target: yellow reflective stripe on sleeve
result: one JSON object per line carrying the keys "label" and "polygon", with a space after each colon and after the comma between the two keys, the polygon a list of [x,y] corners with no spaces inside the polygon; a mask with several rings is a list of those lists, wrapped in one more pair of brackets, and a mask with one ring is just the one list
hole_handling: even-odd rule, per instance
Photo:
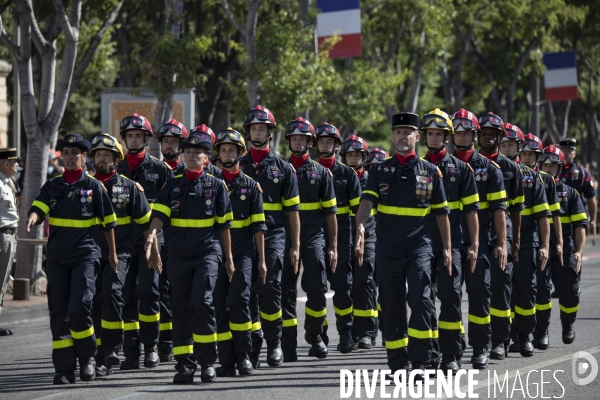
{"label": "yellow reflective stripe on sleeve", "polygon": [[218,334],[215,333],[206,335],[193,334],[193,341],[196,343],[213,343],[217,341],[217,335]]}
{"label": "yellow reflective stripe on sleeve", "polygon": [[365,310],[353,309],[353,316],[358,317],[375,317],[376,315],[376,310],[370,309],[372,310]]}
{"label": "yellow reflective stripe on sleeve", "polygon": [[173,353],[175,356],[180,355],[192,354],[193,352],[193,345],[185,345],[183,346],[174,346],[173,349]]}
{"label": "yellow reflective stripe on sleeve", "polygon": [[438,204],[431,203],[430,205],[432,209],[436,209],[443,208],[447,206],[448,206],[447,200],[442,203],[436,203]]}
{"label": "yellow reflective stripe on sleeve", "polygon": [[464,205],[469,205],[475,203],[479,201],[479,194],[477,193],[474,194],[466,197],[461,198],[461,203]]}
{"label": "yellow reflective stripe on sleeve", "polygon": [[450,201],[452,202],[448,202],[448,206],[450,210],[456,210],[461,208],[461,205],[460,201]]}
{"label": "yellow reflective stripe on sleeve", "polygon": [[588,219],[587,218],[587,214],[585,213],[581,213],[577,214],[571,215],[571,222],[575,222]]}
{"label": "yellow reflective stripe on sleeve", "polygon": [[223,224],[229,221],[232,221],[233,219],[233,212],[228,212],[230,213],[227,213],[223,216],[216,216],[215,219],[218,224]]}
{"label": "yellow reflective stripe on sleeve", "polygon": [[116,214],[113,211],[113,213],[105,217],[103,221],[103,225],[105,226],[114,222],[117,220]]}
{"label": "yellow reflective stripe on sleeve", "polygon": [[342,207],[338,207],[337,210],[336,214],[348,214],[350,213],[350,209],[349,206],[346,206]]}
{"label": "yellow reflective stripe on sleeve", "polygon": [[[288,199],[282,198],[282,205],[288,207],[296,205],[300,203],[300,199],[299,196],[295,196],[295,197]],[[264,204],[263,205],[264,207]]]}
{"label": "yellow reflective stripe on sleeve", "polygon": [[103,329],[116,330],[120,330],[124,329],[124,322],[122,321],[114,321],[112,322],[101,319],[101,326]]}
{"label": "yellow reflective stripe on sleeve", "polygon": [[134,220],[137,224],[144,224],[150,222],[151,215],[151,211],[150,211],[142,217]]}
{"label": "yellow reflective stripe on sleeve", "polygon": [[93,335],[94,333],[94,328],[93,326],[83,331],[76,332],[72,330],[70,330],[71,335],[73,339],[84,339]]}
{"label": "yellow reflective stripe on sleeve", "polygon": [[151,205],[151,209],[155,211],[158,211],[164,214],[168,217],[172,216],[171,215],[171,209],[168,207],[164,205],[158,203],[154,203],[152,204]]}
{"label": "yellow reflective stripe on sleeve", "polygon": [[480,210],[489,209],[489,203],[487,202],[479,202],[479,206]]}
{"label": "yellow reflective stripe on sleeve", "polygon": [[229,322],[229,326],[232,331],[244,331],[251,330],[252,326],[252,322],[250,321],[249,321],[245,323],[235,323]]}
{"label": "yellow reflective stripe on sleeve", "polygon": [[574,307],[566,307],[562,305],[559,303],[560,310],[565,313],[574,313],[578,311],[579,309],[579,305],[577,305]]}
{"label": "yellow reflective stripe on sleeve", "polygon": [[102,343],[101,338],[97,338],[96,340],[96,344],[98,347],[102,346]]}
{"label": "yellow reflective stripe on sleeve", "polygon": [[549,210],[549,206],[547,203],[543,203],[535,206],[531,208],[534,214],[540,212],[547,210]]}
{"label": "yellow reflective stripe on sleeve", "polygon": [[199,219],[187,219],[171,218],[171,225],[175,227],[188,228],[205,228],[214,226],[215,218]]}
{"label": "yellow reflective stripe on sleeve", "polygon": [[50,210],[49,206],[42,202],[43,201],[36,200],[32,203],[32,207],[36,207],[43,211],[46,215]]}
{"label": "yellow reflective stripe on sleeve", "polygon": [[268,211],[280,211],[283,209],[282,204],[278,203],[263,203],[263,210]]}
{"label": "yellow reflective stripe on sleeve", "polygon": [[140,329],[139,322],[129,322],[124,324],[124,330],[127,331],[138,330]]}
{"label": "yellow reflective stripe on sleeve", "polygon": [[535,307],[537,311],[542,311],[547,310],[552,308],[552,302],[548,302],[550,303],[542,304],[535,304]]}
{"label": "yellow reflective stripe on sleeve", "polygon": [[357,198],[350,199],[349,204],[350,206],[354,206],[359,204],[360,202],[360,197],[355,197]]}
{"label": "yellow reflective stripe on sleeve", "polygon": [[260,317],[265,320],[270,321],[275,321],[282,317],[282,310],[279,310],[279,311],[273,314],[267,314],[261,311],[260,312]]}
{"label": "yellow reflective stripe on sleeve", "polygon": [[317,318],[323,317],[326,316],[327,312],[327,310],[325,309],[318,311],[313,310],[307,307],[305,307],[305,313],[310,316]]}
{"label": "yellow reflective stripe on sleeve", "polygon": [[125,216],[127,217],[118,217],[117,220],[117,224],[118,226],[123,225],[127,225],[131,223],[131,217],[129,216]]}
{"label": "yellow reflective stripe on sleeve", "polygon": [[427,339],[432,338],[432,334],[433,336],[432,330],[427,330],[423,331],[415,329],[409,327],[408,330],[408,336],[411,337],[421,339]]}
{"label": "yellow reflective stripe on sleeve", "polygon": [[517,197],[513,199],[510,199],[509,201],[510,205],[513,205],[520,204],[524,203],[525,199],[524,195],[522,195]]}
{"label": "yellow reflective stripe on sleeve", "polygon": [[505,199],[506,197],[506,192],[505,190],[501,190],[503,191],[487,193],[486,199],[489,201],[500,200]]}
{"label": "yellow reflective stripe on sleeve", "polygon": [[363,194],[369,194],[377,198],[379,197],[379,194],[373,191],[369,190],[365,190],[364,189]]}
{"label": "yellow reflective stripe on sleeve", "polygon": [[254,214],[250,215],[249,219],[251,224],[254,223],[261,222],[265,222],[266,220],[264,213],[259,213],[261,214]]}
{"label": "yellow reflective stripe on sleeve", "polygon": [[390,206],[378,204],[377,211],[386,214],[399,216],[403,216],[422,217],[427,216],[430,212],[430,207],[424,208],[400,207]]}
{"label": "yellow reflective stripe on sleeve", "polygon": [[167,331],[172,330],[172,322],[169,322],[165,323],[160,323],[159,326],[159,330],[162,331]]}
{"label": "yellow reflective stripe on sleeve", "polygon": [[318,210],[321,208],[321,204],[317,202],[313,203],[300,203],[300,210],[304,211],[313,210]]}
{"label": "yellow reflective stripe on sleeve", "polygon": [[468,315],[468,321],[474,323],[474,324],[485,325],[491,323],[491,318],[489,315],[485,317],[479,317],[469,314]]}
{"label": "yellow reflective stripe on sleeve", "polygon": [[560,210],[560,203],[556,203],[554,204],[550,204],[549,206],[549,210],[552,212]]}
{"label": "yellow reflective stripe on sleeve", "polygon": [[148,323],[153,322],[158,322],[160,319],[160,313],[159,313],[152,315],[145,315],[140,313],[138,314],[139,320],[139,321]]}
{"label": "yellow reflective stripe on sleeve", "polygon": [[94,225],[96,221],[95,218],[84,220],[65,219],[53,217],[49,217],[49,224],[53,226],[63,227],[70,228],[88,228]]}
{"label": "yellow reflective stripe on sleeve", "polygon": [[456,322],[439,321],[438,325],[439,329],[452,330],[461,330],[461,329],[463,325],[461,321],[457,322]]}
{"label": "yellow reflective stripe on sleeve", "polygon": [[298,325],[298,323],[297,319],[287,319],[289,320],[283,319],[282,326],[285,327],[293,327]]}
{"label": "yellow reflective stripe on sleeve", "polygon": [[69,347],[73,347],[73,340],[70,338],[67,339],[55,341],[52,342],[52,348],[55,349],[60,349]]}
{"label": "yellow reflective stripe on sleeve", "polygon": [[334,310],[337,315],[342,316],[348,315],[348,314],[352,313],[353,309],[353,307],[352,306],[348,308],[344,309],[340,309],[334,306]]}
{"label": "yellow reflective stripe on sleeve", "polygon": [[235,220],[231,221],[231,228],[233,229],[237,229],[247,227],[250,225],[250,222],[248,218],[247,219],[241,220]]}
{"label": "yellow reflective stripe on sleeve", "polygon": [[511,310],[502,310],[490,307],[490,313],[492,316],[499,317],[510,317],[511,315]]}
{"label": "yellow reflective stripe on sleeve", "polygon": [[261,330],[262,326],[260,321],[256,322],[255,321],[252,325],[252,332],[255,332]]}
{"label": "yellow reflective stripe on sleeve", "polygon": [[385,341],[385,345],[386,349],[395,350],[393,349],[397,349],[408,346],[408,338],[403,338],[403,339],[392,341]]}
{"label": "yellow reflective stripe on sleeve", "polygon": [[217,333],[216,339],[217,341],[221,341],[232,340],[232,334],[229,330],[228,332],[221,333]]}
{"label": "yellow reflective stripe on sleeve", "polygon": [[439,337],[439,331],[437,330],[433,330],[432,333],[432,338],[434,339],[438,339]]}
{"label": "yellow reflective stripe on sleeve", "polygon": [[515,313],[524,316],[528,316],[535,315],[536,311],[536,308],[526,309],[520,308],[522,307],[515,306]]}
{"label": "yellow reflective stripe on sleeve", "polygon": [[320,203],[321,207],[326,208],[331,208],[337,205],[337,201],[335,197],[334,198],[324,201],[320,201]]}

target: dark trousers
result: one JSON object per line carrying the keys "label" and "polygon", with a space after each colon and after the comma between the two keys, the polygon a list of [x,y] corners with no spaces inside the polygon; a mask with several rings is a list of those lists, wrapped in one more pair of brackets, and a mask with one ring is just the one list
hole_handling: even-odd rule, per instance
{"label": "dark trousers", "polygon": [[553,250],[551,265],[552,269],[552,280],[559,295],[560,318],[562,325],[570,325],[575,322],[580,301],[580,287],[579,289],[580,276],[575,269],[575,263],[573,251],[563,254],[563,258],[564,266],[560,265],[558,258]]}
{"label": "dark trousers", "polygon": [[163,270],[159,277],[159,301],[160,309],[159,336],[158,347],[159,349],[168,350],[172,349],[172,341],[171,337],[172,329],[172,313],[170,301],[170,285],[168,275],[168,259],[166,246],[163,246],[163,250],[161,252],[161,256],[163,264]]}
{"label": "dark trousers", "polygon": [[491,335],[492,342],[507,342],[510,336],[511,318],[511,303],[513,264],[512,248],[511,243],[507,240],[507,262],[504,272],[499,268],[499,259],[494,256],[493,252],[496,245],[494,242],[490,248],[490,253],[489,257],[490,263],[491,287],[490,317],[491,316]]}
{"label": "dark trousers", "polygon": [[365,246],[362,266],[357,265],[355,258],[353,258],[353,284],[352,288],[353,306],[353,337],[357,337],[368,336],[373,337],[377,335],[376,328],[376,315],[377,311],[376,298],[377,292],[374,278],[375,260],[375,243],[366,243]]}
{"label": "dark trousers", "polygon": [[[262,278],[257,277],[251,295],[253,302],[257,306],[251,307],[253,323],[260,322],[265,341],[276,341],[281,339],[282,331],[282,319],[281,298],[282,292],[281,285],[283,261],[283,253],[284,249],[268,248],[265,251],[265,261],[267,269],[266,283],[262,284]],[[252,336],[258,338],[258,333]]]}
{"label": "dark trousers", "polygon": [[[487,348],[491,340],[491,333],[490,300],[491,296],[490,285],[490,251],[488,245],[480,242],[479,247],[475,270],[471,273],[470,266],[470,261],[464,257],[463,262],[463,275],[465,279],[468,298],[468,341],[470,346],[475,347]],[[463,254],[468,254],[468,245],[463,246]]]}
{"label": "dark trousers", "polygon": [[552,305],[551,295],[552,287],[551,279],[552,275],[552,260],[549,258],[546,264],[546,268],[543,272],[538,268],[536,271],[537,291],[535,307],[536,309],[536,331],[543,331],[549,328]]}
{"label": "dark trousers", "polygon": [[[350,231],[348,228],[348,232],[338,236],[337,256],[338,255],[335,273],[331,271],[328,257],[325,257],[327,277],[331,288],[334,292],[333,299],[333,303],[336,319],[336,326],[339,334],[345,333],[349,334],[352,328],[353,306],[352,290],[353,284],[352,247],[352,242],[350,236]],[[324,253],[327,254],[328,247],[324,246]]]}
{"label": "dark trousers", "polygon": [[512,297],[511,303],[513,304],[514,316],[512,327],[516,335],[523,335],[533,333],[536,325],[536,311],[535,306],[537,290],[537,278],[536,271],[538,268],[538,248],[529,244],[519,250],[519,260],[514,263]]}
{"label": "dark trousers", "polygon": [[48,305],[50,316],[50,325],[52,336],[52,361],[57,372],[66,372],[75,370],[78,359],[87,361],[96,354],[96,340],[91,313],[93,297],[95,292],[95,276],[100,262],[96,259],[87,259],[74,264],[66,265],[54,260],[46,260],[46,272],[48,283]]}

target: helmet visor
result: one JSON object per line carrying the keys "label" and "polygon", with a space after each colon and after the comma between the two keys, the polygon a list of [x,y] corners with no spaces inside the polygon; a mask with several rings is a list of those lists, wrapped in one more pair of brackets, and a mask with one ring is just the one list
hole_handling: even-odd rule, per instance
{"label": "helmet visor", "polygon": [[294,121],[287,125],[286,129],[286,133],[290,134],[297,130],[303,133],[312,133],[312,132],[308,123],[301,121]]}
{"label": "helmet visor", "polygon": [[159,130],[158,134],[162,136],[169,134],[169,133],[175,135],[181,135],[182,133],[182,129],[178,126],[170,124],[166,124],[162,126],[161,126]]}
{"label": "helmet visor", "polygon": [[244,119],[244,124],[250,123],[251,122],[255,119],[262,122],[270,122],[268,117],[268,113],[266,111],[262,110],[255,110],[257,109],[249,111],[245,116]]}
{"label": "helmet visor", "polygon": [[476,127],[475,126],[472,120],[468,119],[458,118],[452,121],[454,130],[458,130],[461,126],[464,130],[472,130]]}
{"label": "helmet visor", "polygon": [[501,121],[499,117],[495,115],[491,114],[487,114],[481,117],[479,122],[482,127],[487,124],[488,126],[490,125],[496,128],[501,129]]}
{"label": "helmet visor", "polygon": [[121,130],[125,129],[130,126],[134,128],[138,128],[140,129],[144,127],[144,121],[141,119],[137,117],[133,116],[130,116],[123,119],[120,124],[120,128]]}
{"label": "helmet visor", "polygon": [[343,143],[342,148],[342,152],[355,152],[359,151],[362,152],[366,152],[361,142],[354,140],[348,140]]}
{"label": "helmet visor", "polygon": [[421,125],[422,128],[432,127],[433,126],[444,129],[450,129],[450,128],[445,118],[439,115],[435,114],[428,114],[423,117]]}
{"label": "helmet visor", "polygon": [[540,156],[539,163],[558,163],[561,161],[559,155],[554,153],[544,153]]}

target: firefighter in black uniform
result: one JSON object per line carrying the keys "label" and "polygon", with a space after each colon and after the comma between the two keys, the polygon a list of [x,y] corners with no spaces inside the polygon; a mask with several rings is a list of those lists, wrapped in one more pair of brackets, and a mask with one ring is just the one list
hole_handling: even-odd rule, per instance
{"label": "firefighter in black uniform", "polygon": [[[336,161],[335,157],[342,143],[342,139],[338,129],[326,122],[316,127],[317,149],[320,157],[318,162],[332,173],[334,180],[335,195],[337,203],[336,217],[337,221],[337,260],[335,272],[328,268],[327,274],[331,289],[334,290],[333,303],[336,319],[336,326],[340,336],[338,350],[343,353],[352,352],[354,345],[352,335],[352,321],[353,309],[352,288],[353,284],[352,257],[353,244],[350,211],[356,213],[360,200],[361,190],[358,176],[353,169]],[[323,226],[326,233],[325,249],[330,247],[327,232],[327,226]]]}
{"label": "firefighter in black uniform", "polygon": [[239,167],[239,160],[246,152],[246,143],[241,133],[229,128],[218,133],[214,148],[223,164],[223,177],[228,188],[233,214],[233,219],[230,233],[235,270],[230,280],[223,267],[219,272],[214,292],[214,298],[217,326],[217,340],[219,359],[221,366],[216,369],[217,376],[236,376],[236,366],[240,376],[252,374],[253,368],[248,356],[252,349],[252,321],[249,306],[253,279],[259,279],[265,284],[267,268],[265,264],[264,247],[264,235],[266,228],[262,199],[262,190],[259,184],[244,174]]}
{"label": "firefighter in black uniform", "polygon": [[[525,142],[519,156],[521,163],[531,168],[540,174],[540,177],[543,179],[550,212],[552,216],[551,224],[555,239],[553,243],[553,249],[556,253],[559,264],[563,265],[562,255],[563,251],[563,247],[562,230],[560,218],[560,202],[557,196],[556,185],[554,177],[540,170],[537,165],[538,159],[543,152],[543,145],[540,139],[529,132],[524,138]],[[537,289],[535,309],[536,309],[536,329],[533,335],[532,345],[539,350],[546,350],[549,345],[549,337],[548,330],[550,322],[552,304],[551,297],[551,291],[552,287],[551,278],[551,257],[550,257],[544,270],[537,269]],[[509,349],[509,351],[515,350],[520,351],[513,343]]]}
{"label": "firefighter in black uniform", "polygon": [[[535,333],[536,320],[537,270],[544,271],[547,266],[550,229],[549,222],[550,212],[543,178],[535,171],[519,162],[523,183],[525,204],[521,214],[522,218],[519,257],[514,262],[512,297],[511,301],[512,309],[512,318],[511,335],[513,342],[518,343],[518,351],[524,357],[531,357],[534,353],[534,347],[530,340],[529,335]],[[501,154],[514,161],[518,161],[521,146],[525,143],[525,139],[519,127],[506,122],[505,130],[500,147]]]}
{"label": "firefighter in black uniform", "polygon": [[[221,169],[212,164],[210,161],[213,155],[212,147],[205,163],[205,168],[206,172],[220,179],[222,179]],[[204,124],[197,126],[191,130],[190,135],[197,133],[205,133],[209,135],[213,146],[216,140],[216,136],[211,128]],[[199,137],[204,137],[204,135],[200,135]]]}
{"label": "firefighter in black uniform", "polygon": [[[328,229],[330,247],[327,254],[331,270],[335,271],[337,259],[337,223],[335,215],[337,210],[333,177],[332,173],[310,158],[308,152],[310,147],[315,144],[316,138],[315,130],[312,124],[304,118],[299,117],[286,126],[286,135],[291,153],[290,162],[295,168],[298,181],[300,204],[299,218],[302,225],[300,236],[300,249],[299,258],[302,262],[303,270],[301,285],[308,299],[305,305],[305,339],[311,346],[315,356],[319,358],[326,358],[328,353],[327,348],[321,337],[326,311],[326,299],[327,285],[326,264],[324,250],[325,243],[323,225],[324,220]],[[290,232],[286,232],[286,247],[282,277],[282,308],[283,316],[282,347],[285,361],[297,361],[297,327],[296,306],[298,271],[293,265],[290,255],[292,243]]]}
{"label": "firefighter in black uniform", "polygon": [[[352,333],[355,344],[358,349],[370,349],[374,344],[377,334],[377,326],[376,285],[374,280],[375,262],[375,210],[372,210],[365,227],[365,243],[362,267],[357,267],[354,253],[352,259],[353,284],[352,288],[353,310],[353,320]],[[369,153],[368,145],[363,139],[355,135],[350,135],[343,143],[340,151],[340,155],[344,163],[356,171],[362,191],[366,185],[368,174],[364,168],[364,163]],[[355,212],[350,210],[352,241],[356,236]]]}
{"label": "firefighter in black uniform", "polygon": [[[497,267],[504,270],[507,256],[505,215],[506,209],[506,193],[504,187],[502,174],[498,165],[479,154],[474,148],[480,129],[477,117],[472,113],[464,109],[459,109],[452,117],[454,131],[453,140],[456,149],[454,155],[460,160],[469,164],[474,173],[480,201],[478,214],[479,230],[479,249],[475,268],[463,262],[463,278],[466,283],[469,304],[468,315],[468,343],[473,347],[472,364],[475,369],[486,369],[489,361],[487,354],[488,348],[491,341],[491,332],[490,302],[491,298],[490,283],[491,259],[497,260]],[[472,244],[469,232],[471,231],[465,214],[461,215],[463,235],[463,252],[466,253]],[[492,244],[492,226],[495,230],[494,235],[496,241]]]}
{"label": "firefighter in black uniform", "polygon": [[146,233],[149,227],[151,211],[147,200],[140,185],[135,182],[116,174],[116,165],[125,157],[121,146],[117,139],[107,134],[95,136],[91,143],[90,156],[94,162],[96,173],[95,178],[103,182],[111,198],[117,219],[117,225],[115,229],[115,239],[119,261],[116,274],[108,260],[109,252],[102,225],[98,225],[95,234],[95,239],[101,249],[102,255],[96,281],[96,291],[93,301],[92,314],[97,341],[98,351],[95,357],[96,361],[96,374],[102,376],[112,373],[112,367],[120,365],[120,360],[117,355],[123,343],[123,332],[124,324],[122,316],[123,302],[122,289],[129,266],[133,249],[132,234],[132,223],[140,224],[140,229]]}
{"label": "firefighter in black uniform", "polygon": [[[539,161],[541,168],[556,179],[557,187],[557,194],[561,204],[560,216],[564,246],[562,265],[556,258],[560,256],[553,247],[551,253],[552,280],[559,294],[560,317],[562,326],[562,342],[569,345],[574,342],[576,336],[573,328],[580,302],[580,290],[579,285],[582,259],[586,236],[587,218],[580,194],[574,189],[567,185],[559,179],[560,169],[566,164],[562,151],[551,145],[544,149],[544,152]],[[552,241],[557,240],[553,230],[551,233]]]}
{"label": "firefighter in black uniform", "polygon": [[[121,370],[139,369],[140,345],[144,345],[144,367],[149,368],[158,366],[160,361],[157,351],[157,346],[159,339],[160,304],[159,277],[156,271],[149,268],[143,253],[145,237],[137,225],[133,225],[133,233],[134,249],[130,266],[126,278],[123,294],[125,305],[123,310],[124,328],[124,337],[123,352],[126,358],[120,365]],[[149,121],[136,113],[123,119],[120,124],[120,134],[128,150],[127,157],[117,165],[117,173],[135,181],[141,185],[149,203],[152,204],[158,195],[160,189],[173,175],[170,167],[159,160],[151,156],[145,151],[149,138],[154,135]],[[163,235],[161,230],[158,239],[161,246],[163,242]]]}
{"label": "firefighter in black uniform", "polygon": [[[501,118],[491,112],[480,117],[479,122],[481,129],[479,144],[481,154],[501,167],[508,204],[508,213],[511,218],[506,218],[507,260],[505,269],[500,268],[496,258],[492,258],[491,275],[491,304],[490,309],[492,333],[492,340],[490,358],[500,360],[505,358],[505,343],[508,343],[510,337],[511,315],[511,301],[513,266],[514,261],[518,261],[518,257],[520,246],[520,239],[521,211],[524,207],[524,196],[522,176],[520,169],[516,163],[499,153],[499,146],[501,138],[506,132],[504,123]],[[492,243],[496,243],[497,239],[493,234]],[[492,230],[492,234],[496,231]]]}
{"label": "firefighter in black uniform", "polygon": [[91,144],[79,134],[68,134],[57,142],[57,149],[61,151],[65,166],[64,175],[55,177],[44,184],[39,195],[32,204],[26,224],[27,232],[33,225],[43,223],[48,214],[50,230],[47,247],[46,273],[48,281],[48,304],[52,337],[52,359],[55,369],[54,384],[75,383],[75,368],[79,359],[80,380],[89,381],[95,379],[95,370],[90,361],[97,351],[91,310],[95,286],[96,272],[99,268],[101,253],[94,237],[94,226],[98,221],[104,231],[108,248],[108,260],[113,270],[118,272],[118,259],[115,244],[114,228],[117,222],[111,201],[102,183],[86,174],[82,168]]}
{"label": "firefighter in black uniform", "polygon": [[364,163],[365,170],[368,172],[374,165],[384,160],[389,157],[389,154],[384,150],[383,150],[376,147],[371,150],[370,151]]}
{"label": "firefighter in black uniform", "polygon": [[[435,220],[431,220],[431,231],[433,238],[433,249],[432,284],[431,297],[433,310],[432,325],[434,350],[432,362],[432,367],[437,368],[441,359],[441,369],[456,374],[460,368],[460,361],[463,350],[462,345],[463,341],[462,336],[464,332],[461,307],[462,295],[462,259],[467,258],[467,267],[471,269],[475,268],[479,244],[479,228],[477,214],[479,207],[479,196],[473,171],[469,165],[450,155],[445,148],[450,135],[454,134],[452,122],[448,114],[436,108],[421,119],[421,130],[429,152],[422,158],[436,165],[442,173],[442,179],[450,213],[449,217],[452,243],[452,271],[450,275],[444,265],[443,242]],[[466,257],[463,257],[462,242],[463,235],[461,221],[461,214],[466,215],[471,243],[467,250]],[[439,323],[435,311],[435,295],[441,300]]]}
{"label": "firefighter in black uniform", "polygon": [[263,205],[267,229],[265,233],[265,259],[267,274],[265,282],[257,279],[251,295],[251,309],[253,325],[253,350],[250,356],[253,367],[257,367],[262,340],[260,336],[261,326],[267,345],[267,364],[272,367],[280,365],[283,361],[283,353],[281,348],[282,326],[283,325],[281,299],[282,295],[281,280],[287,231],[291,240],[289,254],[292,269],[297,270],[300,241],[300,234],[298,181],[292,166],[275,155],[271,150],[270,143],[273,138],[273,130],[277,128],[277,123],[272,113],[266,108],[259,105],[247,113],[244,119],[244,125],[250,146],[249,152],[240,160],[240,165],[246,175],[258,182],[262,188]]}
{"label": "firefighter in black uniform", "polygon": [[204,169],[207,156],[212,149],[212,141],[207,133],[197,132],[181,142],[186,166],[185,173],[170,179],[160,193],[153,207],[151,227],[145,248],[148,258],[152,246],[158,247],[157,234],[165,223],[171,224],[171,235],[169,239],[169,274],[171,286],[171,301],[173,312],[172,340],[177,372],[172,382],[180,384],[192,384],[198,363],[201,367],[201,382],[212,382],[216,380],[214,365],[217,358],[217,333],[213,295],[219,269],[224,268],[230,280],[234,272],[229,228],[233,217],[226,185],[223,181],[209,174]]}
{"label": "firefighter in black uniform", "polygon": [[[397,113],[392,118],[394,156],[378,164],[371,170],[356,217],[357,228],[356,251],[358,266],[363,264],[365,226],[369,218],[371,209],[377,207],[376,230],[378,241],[376,249],[377,281],[381,296],[381,304],[385,314],[384,335],[389,367],[393,373],[400,369],[408,369],[408,361],[412,363],[413,370],[420,370],[431,362],[433,347],[433,333],[431,328],[432,308],[429,294],[431,289],[432,239],[429,220],[431,213],[435,214],[443,240],[444,264],[449,274],[452,270],[451,240],[448,216],[449,211],[439,169],[434,165],[415,156],[415,146],[418,139],[419,116],[412,113]],[[406,300],[411,308],[410,320],[407,327]],[[423,372],[419,371],[414,378],[423,379]],[[410,289],[407,298],[406,287],[407,283]]]}
{"label": "firefighter in black uniform", "polygon": [[[161,258],[163,265],[163,270],[159,277],[160,309],[160,319],[159,328],[160,332],[158,346],[158,354],[161,362],[171,361],[173,357],[171,336],[172,328],[172,312],[170,302],[170,285],[168,279],[168,238],[170,234],[170,225],[165,225],[163,231],[165,240],[161,250]],[[188,132],[183,124],[174,119],[171,119],[160,127],[157,134],[157,139],[160,144],[161,152],[163,156],[163,162],[168,165],[175,176],[184,173],[185,169],[185,165],[181,159],[180,141],[188,138]]]}

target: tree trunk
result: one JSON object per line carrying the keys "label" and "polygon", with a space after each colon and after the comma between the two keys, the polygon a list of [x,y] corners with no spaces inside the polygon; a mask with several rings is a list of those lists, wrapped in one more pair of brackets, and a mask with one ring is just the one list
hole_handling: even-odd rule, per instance
{"label": "tree trunk", "polygon": [[[411,87],[410,95],[408,105],[408,111],[415,113],[417,112],[418,103],[422,77],[423,71],[424,60],[421,52],[418,53],[416,62],[413,79]],[[421,32],[421,43],[423,46],[425,39],[425,32]]]}

